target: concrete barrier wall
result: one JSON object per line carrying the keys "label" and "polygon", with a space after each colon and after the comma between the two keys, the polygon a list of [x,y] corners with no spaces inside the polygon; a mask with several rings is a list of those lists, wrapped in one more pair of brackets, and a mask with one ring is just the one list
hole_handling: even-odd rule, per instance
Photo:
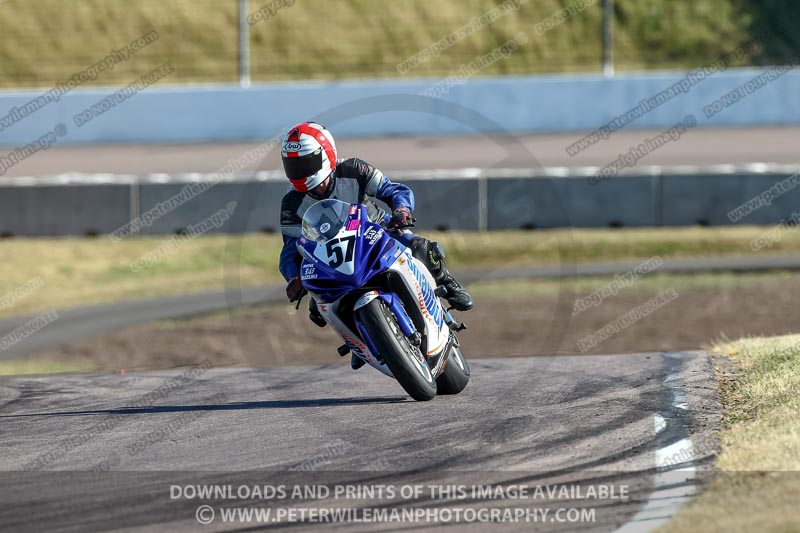
{"label": "concrete barrier wall", "polygon": [[132,185],[14,186],[0,186],[0,235],[29,236],[56,236],[109,234],[130,221],[132,209],[131,197]]}
{"label": "concrete barrier wall", "polygon": [[[644,74],[621,74],[611,79],[596,75],[574,75],[477,78],[447,88],[441,98],[417,96],[442,80],[385,81],[381,80],[335,82],[258,84],[246,89],[235,86],[154,86],[133,96],[79,127],[72,118],[114,92],[116,88],[77,89],[23,117],[14,111],[50,89],[0,92],[0,145],[22,147],[63,124],[67,131],[56,143],[141,142],[198,142],[272,138],[299,121],[314,118],[336,129],[337,136],[425,135],[504,131],[519,132],[593,130],[686,78],[683,72],[652,72]],[[700,126],[742,126],[800,124],[800,72],[787,71],[708,119],[702,108],[766,70],[749,68],[719,72],[697,83],[628,124],[629,128],[667,128],[691,113],[697,117]]]}
{"label": "concrete barrier wall", "polygon": [[479,230],[481,226],[483,204],[480,191],[481,183],[479,179],[448,179],[444,180],[405,180],[414,190],[416,205],[414,215],[417,220],[415,228],[428,230],[432,229],[441,230]]}
{"label": "concrete barrier wall", "polygon": [[[791,182],[762,206],[738,220],[730,220],[728,213],[796,173],[787,172],[724,174],[657,174],[649,176],[622,176],[592,184],[587,177],[482,177],[423,180],[401,178],[415,190],[416,201],[417,230],[492,230],[567,227],[626,227],[747,224],[778,224],[800,210],[800,189]],[[183,196],[187,183],[154,183],[143,181],[128,184],[40,185],[0,184],[0,235],[55,236],[112,233],[135,219],[147,221],[136,233],[146,235],[166,235],[189,230],[236,202],[235,212],[207,230],[216,233],[279,232],[280,199],[287,189],[284,181],[245,181],[219,183],[197,195]]]}
{"label": "concrete barrier wall", "polygon": [[[212,216],[232,202],[236,202],[236,208],[232,217],[223,225],[213,230],[215,232],[232,233],[255,232],[279,232],[280,201],[286,190],[286,184],[274,182],[250,182],[246,183],[220,183],[160,216],[151,224],[142,228],[140,234],[147,235],[174,234],[185,230]],[[157,206],[161,203],[168,203],[171,198],[179,198],[184,184],[141,184],[140,189],[139,211],[140,215],[152,210],[158,210]]]}
{"label": "concrete barrier wall", "polygon": [[[662,214],[664,226],[677,226],[697,224],[720,225],[727,225],[735,223],[727,216],[729,212],[759,195],[780,181],[786,179],[788,175],[750,175],[738,176],[734,179],[725,175],[704,175],[675,175],[663,176],[661,196],[663,204]],[[741,224],[775,224],[792,216],[792,212],[800,212],[800,187],[790,189],[771,200],[771,204],[757,209],[743,218]]]}
{"label": "concrete barrier wall", "polygon": [[488,217],[487,230],[526,228],[654,226],[658,223],[654,193],[654,179],[647,177],[629,177],[625,176],[594,184],[583,178],[545,178],[529,179],[505,178],[488,180]]}

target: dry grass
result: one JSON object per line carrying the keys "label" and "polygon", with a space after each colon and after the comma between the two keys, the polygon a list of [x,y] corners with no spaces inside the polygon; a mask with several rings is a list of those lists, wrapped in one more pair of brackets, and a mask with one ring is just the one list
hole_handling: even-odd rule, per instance
{"label": "dry grass", "polygon": [[680,292],[710,289],[739,288],[758,286],[762,284],[779,285],[788,280],[795,278],[796,274],[785,272],[768,272],[743,274],[729,273],[697,274],[653,274],[625,283],[617,282],[615,277],[578,277],[568,281],[553,279],[525,280],[507,280],[475,283],[469,285],[470,292],[474,297],[483,300],[487,298],[500,299],[508,301],[528,300],[532,298],[556,295],[563,291],[566,283],[577,294],[588,294],[606,286],[618,289],[614,294],[649,294],[672,288]]}
{"label": "dry grass", "polygon": [[0,376],[13,375],[50,374],[73,372],[88,372],[96,369],[96,365],[90,362],[72,361],[53,361],[38,359],[21,359],[12,361],[0,361]]}
{"label": "dry grass", "polygon": [[[161,37],[159,41],[91,83],[104,85],[127,83],[168,60],[177,71],[163,83],[194,81],[232,82],[237,79],[237,13],[235,0],[137,0],[133,3],[114,0],[7,0],[0,5],[0,86],[49,86],[72,75],[143,34],[155,29]],[[499,0],[402,0],[296,0],[267,19],[250,26],[252,74],[255,80],[330,79],[361,77],[400,77],[397,65],[503,2]],[[616,9],[614,58],[618,69],[685,68],[708,63],[733,48],[764,24],[752,12],[763,8],[751,4],[745,12],[736,0],[692,2],[617,0]],[[479,75],[600,70],[601,4],[587,0],[588,8],[542,34],[536,32],[536,25],[571,4],[571,0],[529,0],[520,7],[478,30],[409,72],[405,77],[445,76],[525,31],[528,43],[503,60],[492,64]],[[250,0],[251,15],[271,0]],[[747,57],[743,61],[751,63],[759,58]]]}
{"label": "dry grass", "polygon": [[[256,284],[281,280],[277,270],[279,238],[275,236],[248,235],[243,237],[225,236],[210,236],[188,241],[174,254],[163,257],[158,264],[137,272],[131,267],[136,260],[155,249],[168,238],[160,237],[129,239],[116,244],[107,238],[91,239],[80,238],[58,239],[11,239],[0,242],[0,249],[5,260],[0,265],[0,295],[9,295],[17,288],[38,277],[45,283],[42,287],[17,300],[13,306],[0,309],[2,315],[17,315],[54,307],[59,308],[167,294],[189,293],[221,288],[227,283]],[[242,249],[235,260],[232,251],[226,252],[241,243]]]}
{"label": "dry grass", "polygon": [[721,435],[722,450],[717,462],[718,474],[702,494],[662,531],[748,532],[753,531],[793,532],[800,530],[800,512],[797,505],[800,500],[800,334],[771,338],[750,338],[716,345],[713,349],[716,355],[730,357],[736,365],[739,377],[734,381],[723,381],[720,392],[723,405],[725,426]]}
{"label": "dry grass", "polygon": [[[546,263],[558,263],[571,260],[580,261],[648,258],[656,256],[667,257],[699,257],[715,255],[752,254],[750,243],[771,227],[749,226],[726,227],[707,227],[596,229],[563,229],[530,231],[507,231],[483,233],[425,233],[430,238],[444,243],[449,258],[456,264],[497,266],[503,264]],[[800,231],[786,232],[773,246],[763,249],[762,253],[796,252],[800,250]]]}
{"label": "dry grass", "polygon": [[[207,236],[187,241],[173,254],[164,256],[157,265],[137,272],[131,267],[137,259],[157,248],[170,237],[129,238],[117,244],[106,238],[32,239],[8,239],[0,241],[0,253],[4,259],[0,268],[0,316],[18,315],[43,310],[167,294],[176,294],[218,289],[228,286],[282,282],[277,266],[281,240],[280,236],[251,234],[242,236],[225,235]],[[731,227],[727,228],[700,228],[561,230],[478,233],[433,233],[425,235],[442,242],[448,254],[448,260],[455,270],[463,268],[488,268],[525,264],[554,264],[573,261],[639,259],[749,253],[749,242],[765,230],[759,227]],[[790,232],[771,251],[800,252],[800,232]],[[41,280],[43,287],[18,297],[9,296],[17,289],[32,280]],[[720,284],[726,278],[717,276]],[[713,283],[710,278],[702,283]]]}

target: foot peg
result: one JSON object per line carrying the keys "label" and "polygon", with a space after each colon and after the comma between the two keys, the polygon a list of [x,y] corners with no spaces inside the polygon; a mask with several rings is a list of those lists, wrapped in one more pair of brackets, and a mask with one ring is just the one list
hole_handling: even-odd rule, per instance
{"label": "foot peg", "polygon": [[[362,367],[366,363],[362,359],[353,353],[351,356],[351,367],[353,370],[357,370]],[[350,348],[345,344],[337,348],[338,353],[342,357],[346,356],[347,354],[351,352]]]}
{"label": "foot peg", "polygon": [[364,366],[365,365],[365,361],[359,357],[352,353],[351,358],[351,367],[353,370],[357,370]]}
{"label": "foot peg", "polygon": [[450,309],[447,309],[444,314],[445,321],[448,326],[452,331],[459,332],[467,329],[466,324],[455,319],[450,312]]}

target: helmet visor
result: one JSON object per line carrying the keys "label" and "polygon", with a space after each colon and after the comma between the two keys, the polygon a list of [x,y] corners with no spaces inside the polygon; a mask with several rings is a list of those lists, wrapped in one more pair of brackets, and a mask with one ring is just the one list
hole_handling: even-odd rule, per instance
{"label": "helmet visor", "polygon": [[304,179],[317,173],[322,167],[323,160],[322,155],[322,150],[318,149],[310,154],[304,156],[294,157],[288,157],[284,156],[282,159],[284,168],[287,178],[293,180]]}

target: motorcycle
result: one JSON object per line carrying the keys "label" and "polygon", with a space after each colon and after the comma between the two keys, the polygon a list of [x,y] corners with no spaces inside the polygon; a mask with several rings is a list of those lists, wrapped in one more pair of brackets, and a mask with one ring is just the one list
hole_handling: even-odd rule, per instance
{"label": "motorcycle", "polygon": [[470,376],[469,367],[461,351],[456,333],[466,328],[443,306],[433,277],[424,264],[413,256],[410,249],[388,234],[387,230],[369,220],[366,206],[329,199],[314,203],[302,217],[302,233],[296,245],[302,256],[301,279],[304,287],[316,301],[319,312],[345,343],[338,349],[341,356],[352,353],[380,372],[395,379],[412,398],[418,401],[429,401],[439,394],[457,394],[466,387]]}

